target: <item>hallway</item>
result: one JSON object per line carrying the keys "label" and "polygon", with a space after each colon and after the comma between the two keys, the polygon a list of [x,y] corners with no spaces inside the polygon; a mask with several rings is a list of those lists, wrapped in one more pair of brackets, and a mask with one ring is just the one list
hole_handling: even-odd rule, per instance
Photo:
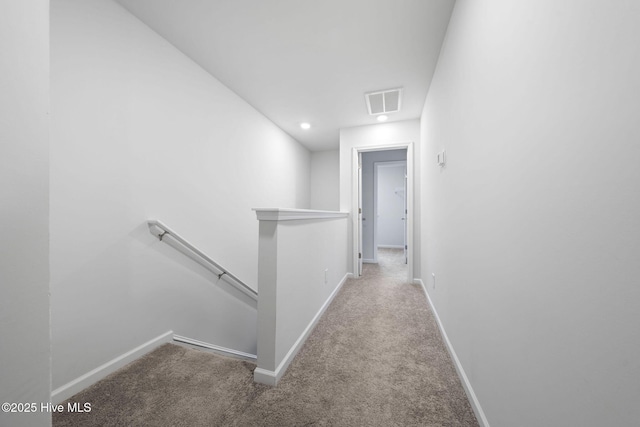
{"label": "hallway", "polygon": [[91,413],[63,413],[54,415],[54,426],[163,425],[187,425],[286,426],[299,425],[376,426],[444,425],[449,426],[477,426],[476,421],[421,289],[406,283],[401,250],[381,249],[378,264],[366,264],[362,279],[347,281],[276,388],[252,383],[253,365],[174,345],[165,345],[70,399],[70,402],[91,403]]}
{"label": "hallway", "polygon": [[404,252],[402,249],[378,248],[377,251],[378,263],[367,263],[363,264],[363,278],[367,279],[375,277],[378,277],[395,281],[406,281],[407,274],[406,270],[408,265],[405,262]]}

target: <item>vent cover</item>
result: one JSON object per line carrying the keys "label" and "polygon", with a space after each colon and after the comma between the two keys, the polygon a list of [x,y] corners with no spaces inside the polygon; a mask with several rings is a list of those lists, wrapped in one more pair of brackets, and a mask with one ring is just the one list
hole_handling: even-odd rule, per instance
{"label": "vent cover", "polygon": [[402,88],[366,93],[365,97],[367,104],[368,111],[370,115],[376,115],[397,112],[401,109],[402,93]]}

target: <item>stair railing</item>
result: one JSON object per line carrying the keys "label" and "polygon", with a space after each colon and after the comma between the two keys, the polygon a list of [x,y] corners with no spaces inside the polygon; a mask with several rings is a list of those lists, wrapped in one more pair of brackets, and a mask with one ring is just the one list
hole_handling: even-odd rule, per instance
{"label": "stair railing", "polygon": [[241,280],[229,272],[217,262],[183,238],[170,228],[158,220],[153,219],[147,221],[149,228],[151,234],[157,237],[161,241],[168,237],[188,249],[188,253],[191,254],[193,259],[215,274],[219,280],[224,277],[226,281],[240,291],[256,301],[258,294],[256,291],[247,285]]}

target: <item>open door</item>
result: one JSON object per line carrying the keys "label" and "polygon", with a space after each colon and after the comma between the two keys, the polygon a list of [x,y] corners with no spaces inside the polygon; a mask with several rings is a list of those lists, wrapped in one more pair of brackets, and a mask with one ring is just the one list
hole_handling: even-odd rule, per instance
{"label": "open door", "polygon": [[[360,277],[362,271],[364,251],[363,232],[367,230],[363,228],[362,209],[363,205],[362,190],[363,172],[362,167],[362,153],[406,149],[405,180],[405,197],[403,201],[405,206],[405,214],[397,216],[404,219],[403,223],[405,247],[405,259],[407,266],[407,279],[411,284],[414,280],[414,274],[413,249],[414,239],[413,235],[414,225],[413,211],[414,171],[413,167],[414,155],[413,142],[385,145],[359,146],[351,149],[352,155],[350,159],[351,166],[350,170],[351,174],[350,209],[352,219],[351,226],[349,266],[355,277]],[[374,241],[374,248],[378,242]],[[397,242],[398,246],[402,240]],[[396,211],[396,215],[401,212]]]}
{"label": "open door", "polygon": [[404,252],[405,264],[409,263],[408,262],[408,255],[407,232],[408,215],[407,202],[407,168],[405,164],[404,177],[404,193],[403,191],[404,197],[404,225],[403,223],[404,231]]}
{"label": "open door", "polygon": [[358,192],[358,256],[358,276],[362,275],[363,260],[362,256],[363,250],[363,229],[362,206],[362,153],[358,151],[358,186],[357,184]]}

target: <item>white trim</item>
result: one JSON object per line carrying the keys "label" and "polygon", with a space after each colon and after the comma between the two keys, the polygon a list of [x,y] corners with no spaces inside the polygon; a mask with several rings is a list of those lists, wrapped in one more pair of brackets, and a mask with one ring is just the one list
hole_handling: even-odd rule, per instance
{"label": "white trim", "polygon": [[174,335],[173,340],[178,343],[185,344],[189,347],[197,347],[203,349],[211,350],[212,352],[226,356],[249,361],[255,363],[257,359],[256,355],[212,344],[194,339],[178,335]]}
{"label": "white trim", "polygon": [[405,248],[401,245],[377,245],[377,248],[381,248],[396,249],[401,249]]}
{"label": "white trim", "polygon": [[253,374],[254,378],[254,382],[271,386],[276,386],[279,379],[277,375],[274,371],[271,371],[257,367],[254,370]]}
{"label": "white trim", "polygon": [[90,386],[133,361],[145,355],[163,344],[171,342],[173,335],[173,331],[169,331],[119,356],[52,391],[51,396],[51,403],[57,405]]}
{"label": "white trim", "polygon": [[400,166],[406,166],[406,160],[381,160],[383,161],[378,161],[374,162],[374,166],[378,165],[376,166],[379,168],[394,168]]}
{"label": "white trim", "polygon": [[315,210],[299,209],[277,208],[252,208],[256,213],[258,220],[276,221],[289,220],[306,220],[319,219],[338,218],[349,217],[349,212]]}
{"label": "white trim", "polygon": [[[377,263],[378,255],[377,248],[384,248],[390,246],[379,245],[377,244],[378,240],[378,173],[380,168],[387,168],[400,166],[404,166],[406,172],[407,168],[407,160],[385,161],[378,161],[373,163],[374,170],[373,177],[374,182],[373,189],[373,246],[374,258]],[[404,249],[404,245],[397,247]],[[405,205],[407,195],[405,193]],[[407,236],[403,236],[406,242]]]}
{"label": "white trim", "polygon": [[454,362],[455,367],[477,419],[481,427],[489,427],[489,423],[482,409],[479,401],[465,372],[449,339],[424,283],[421,279],[414,279],[414,283],[419,284],[422,288],[431,309],[449,353]]}
{"label": "white trim", "polygon": [[363,263],[376,264],[379,262],[375,259],[363,259]]}
{"label": "white trim", "polygon": [[307,339],[324,313],[346,281],[346,280],[354,276],[350,273],[346,273],[334,290],[329,296],[325,302],[287,353],[283,359],[274,371],[258,368],[254,369],[254,381],[260,383],[272,386],[276,386],[282,377],[300,349]]}

